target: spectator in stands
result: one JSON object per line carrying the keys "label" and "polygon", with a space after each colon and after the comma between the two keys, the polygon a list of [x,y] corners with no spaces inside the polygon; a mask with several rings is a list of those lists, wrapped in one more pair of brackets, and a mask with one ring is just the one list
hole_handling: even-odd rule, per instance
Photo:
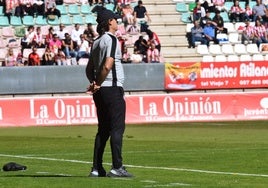
{"label": "spectator in stands", "polygon": [[45,45],[42,33],[41,32],[41,27],[37,27],[36,30],[36,32],[34,34],[33,41],[32,45],[36,46],[38,48],[45,48]]}
{"label": "spectator in stands", "polygon": [[212,0],[199,0],[201,4],[201,6],[203,6],[207,13],[208,12],[215,12],[215,5],[214,5]]}
{"label": "spectator in stands", "polygon": [[255,40],[258,47],[259,47],[261,43],[268,43],[268,37],[267,32],[265,27],[258,18],[255,22],[254,31],[254,40]]}
{"label": "spectator in stands", "polygon": [[53,19],[49,17],[51,16],[49,15],[53,15],[58,17],[59,18],[61,17],[61,13],[60,12],[56,7],[56,5],[55,0],[46,0],[45,13],[44,15],[49,19]]}
{"label": "spectator in stands", "polygon": [[228,32],[227,28],[224,27],[224,21],[221,15],[220,16],[220,12],[221,11],[217,10],[215,11],[215,15],[212,20],[215,24],[216,22],[215,32],[215,36],[217,39],[217,34],[221,33],[228,34]]}
{"label": "spectator in stands", "polygon": [[207,22],[208,21],[212,22],[212,19],[210,15],[210,12],[206,11],[206,15],[203,17],[201,17],[200,21],[200,25],[203,29],[204,28]]}
{"label": "spectator in stands", "polygon": [[85,36],[86,35],[82,34],[80,35],[80,39],[77,44],[78,47],[77,50],[78,48],[77,53],[77,61],[78,63],[79,59],[83,57],[84,58],[89,58],[89,44],[87,40],[85,40]]}
{"label": "spectator in stands", "polygon": [[96,1],[92,0],[89,0],[90,7],[91,6],[93,5],[93,1],[95,4],[103,3],[102,2],[101,0],[94,0]]}
{"label": "spectator in stands", "polygon": [[221,12],[226,11],[227,13],[227,8],[225,6],[225,0],[213,0],[213,4],[215,5],[215,11],[219,10]]}
{"label": "spectator in stands", "polygon": [[89,47],[91,47],[91,44],[92,46],[94,40],[98,35],[98,33],[96,33],[93,27],[92,23],[88,23],[87,26],[87,27],[84,31],[85,41],[86,39],[89,43]]}
{"label": "spectator in stands", "polygon": [[50,41],[48,46],[50,49],[53,54],[54,52],[54,55],[58,54],[58,50],[62,48],[62,43],[58,36],[56,35],[58,34],[53,34],[53,39],[51,40]]}
{"label": "spectator in stands", "polygon": [[34,8],[33,3],[34,5],[34,0],[19,0],[19,4],[16,8],[15,12],[16,16],[18,16],[22,17],[26,15],[34,16]]}
{"label": "spectator in stands", "polygon": [[45,8],[44,1],[42,0],[34,0],[34,2],[33,6],[35,15],[44,16],[45,12]]}
{"label": "spectator in stands", "polygon": [[248,20],[245,20],[245,26],[242,31],[241,38],[242,45],[243,43],[244,45],[246,40],[248,44],[255,41],[253,41],[254,39],[254,27],[250,25],[250,20],[246,19]]}
{"label": "spectator in stands", "polygon": [[134,19],[136,23],[146,22],[150,22],[151,20],[149,15],[145,6],[143,6],[143,2],[140,0],[138,1],[138,5],[134,7]]}
{"label": "spectator in stands", "polygon": [[124,47],[122,55],[122,63],[131,63],[131,55],[128,51],[126,47]]}
{"label": "spectator in stands", "polygon": [[193,10],[193,22],[196,20],[198,20],[202,18],[203,17],[205,17],[206,13],[205,9],[203,8],[205,7],[202,7],[200,2],[197,2],[195,8]]}
{"label": "spectator in stands", "polygon": [[58,52],[55,54],[54,59],[55,57],[55,62],[56,62],[58,66],[67,65],[67,61],[66,57],[64,53],[61,49],[58,49]]}
{"label": "spectator in stands", "polygon": [[28,26],[26,33],[22,39],[21,40],[22,51],[24,50],[22,49],[28,48],[32,48],[33,44],[33,40],[35,35],[35,30],[34,26]]}
{"label": "spectator in stands", "polygon": [[239,1],[237,0],[235,0],[233,6],[231,7],[230,14],[230,21],[233,22],[243,22],[245,19],[245,8],[244,10],[241,6],[240,8]]}
{"label": "spectator in stands", "polygon": [[125,4],[122,8],[122,13],[123,21],[126,27],[128,25],[133,25],[134,23],[134,16],[133,14],[134,12],[130,4]]}
{"label": "spectator in stands", "polygon": [[136,42],[135,40],[134,47],[134,54],[140,54],[142,58],[142,61],[147,62],[147,51],[149,47],[146,40],[144,39],[142,35],[140,35],[138,40]]}
{"label": "spectator in stands", "polygon": [[72,29],[71,33],[71,37],[74,43],[74,48],[77,49],[78,42],[80,41],[80,37],[84,32],[84,31],[81,27],[80,29],[80,24],[75,24],[74,29]]}
{"label": "spectator in stands", "polygon": [[200,25],[198,20],[196,20],[195,22],[194,20],[194,25],[191,29],[191,40],[189,45],[191,45],[189,46],[195,48],[195,43],[198,41],[202,43],[200,44],[207,44],[207,40],[205,36],[204,35],[203,29]]}
{"label": "spectator in stands", "polygon": [[218,44],[219,43],[216,38],[215,33],[216,24],[213,22],[208,20],[206,23],[206,24],[203,29],[203,31],[207,41],[207,46],[209,46],[210,42],[213,41],[215,45],[216,44]]}
{"label": "spectator in stands", "polygon": [[253,19],[253,13],[252,9],[248,3],[246,4],[245,5],[245,20],[249,20],[252,21]]}
{"label": "spectator in stands", "polygon": [[53,27],[49,27],[48,32],[48,33],[45,37],[45,45],[48,46],[50,42],[53,38],[54,31]]}
{"label": "spectator in stands", "polygon": [[1,66],[13,67],[11,66],[17,66],[18,62],[17,64],[17,57],[14,53],[12,48],[9,48],[5,57],[4,65]]}
{"label": "spectator in stands", "polygon": [[266,12],[264,16],[262,16],[262,23],[265,27],[267,30],[268,26],[268,10],[266,10]]}
{"label": "spectator in stands", "polygon": [[157,51],[161,52],[161,43],[159,38],[157,34],[149,29],[148,28],[146,32],[148,36],[149,37],[147,43],[150,44],[152,43],[156,45],[154,46],[159,50]]}
{"label": "spectator in stands", "polygon": [[160,53],[158,49],[156,47],[154,43],[150,43],[150,45],[147,51],[147,62],[150,63],[160,63]]}
{"label": "spectator in stands", "polygon": [[264,4],[261,3],[261,0],[256,0],[256,5],[254,5],[252,9],[254,17],[253,15],[253,21],[257,21],[255,20],[260,19],[262,18],[263,15],[264,17],[267,8],[266,8]]}
{"label": "spectator in stands", "polygon": [[42,60],[42,65],[49,66],[53,65],[55,64],[54,57],[54,53],[52,52],[51,51],[49,47],[47,47],[44,54],[42,58],[43,62]]}
{"label": "spectator in stands", "polygon": [[56,33],[60,40],[63,40],[65,37],[65,33],[69,32],[67,30],[66,28],[65,30],[65,26],[61,23],[59,26],[59,28],[56,32]]}
{"label": "spectator in stands", "polygon": [[38,53],[37,54],[37,49],[36,47],[32,47],[32,52],[29,54],[28,59],[28,66],[40,66],[41,60],[41,59]]}
{"label": "spectator in stands", "polygon": [[62,40],[62,47],[63,51],[65,54],[67,59],[72,59],[71,62],[71,64],[76,65],[77,63],[76,59],[77,55],[77,53],[74,49],[74,45],[70,35],[69,33],[65,33],[65,39]]}

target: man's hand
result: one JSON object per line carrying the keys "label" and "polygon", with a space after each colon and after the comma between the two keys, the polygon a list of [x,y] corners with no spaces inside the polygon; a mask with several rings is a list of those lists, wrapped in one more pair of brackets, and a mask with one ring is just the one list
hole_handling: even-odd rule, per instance
{"label": "man's hand", "polygon": [[95,81],[94,81],[91,83],[90,84],[87,89],[87,92],[85,93],[93,94],[99,90],[100,88],[101,87],[97,85]]}

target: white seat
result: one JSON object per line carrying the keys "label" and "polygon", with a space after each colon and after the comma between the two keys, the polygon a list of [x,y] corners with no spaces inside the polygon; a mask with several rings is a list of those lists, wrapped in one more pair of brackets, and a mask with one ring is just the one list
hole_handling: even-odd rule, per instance
{"label": "white seat", "polygon": [[239,55],[243,54],[247,54],[246,46],[243,44],[235,44],[234,47],[234,52]]}
{"label": "white seat", "polygon": [[225,22],[224,25],[225,29],[226,27],[228,31],[228,33],[236,32],[236,30],[233,23],[231,22]]}
{"label": "white seat", "polygon": [[234,62],[239,61],[239,56],[234,54],[229,55],[227,57],[227,61],[230,62]]}
{"label": "white seat", "polygon": [[191,32],[191,28],[195,25],[192,23],[187,23],[186,26],[186,32]]}
{"label": "white seat", "polygon": [[202,62],[214,62],[214,57],[211,55],[204,55],[202,58]]}
{"label": "white seat", "polygon": [[209,53],[209,51],[207,45],[201,44],[197,46],[197,53],[203,55],[208,55]]}
{"label": "white seat", "polygon": [[239,32],[240,32],[243,27],[245,27],[245,23],[243,22],[236,22],[234,26],[235,30]]}
{"label": "white seat", "polygon": [[239,34],[236,32],[232,33],[229,33],[228,35],[228,39],[230,43],[234,44],[241,43],[239,40]]}
{"label": "white seat", "polygon": [[226,62],[227,60],[226,56],[224,55],[216,55],[215,58],[215,62]]}
{"label": "white seat", "polygon": [[234,54],[234,50],[232,44],[223,44],[221,48],[222,53],[226,55]]}
{"label": "white seat", "polygon": [[248,53],[252,54],[256,54],[260,53],[258,47],[256,43],[251,43],[253,44],[247,44],[246,48]]}
{"label": "white seat", "polygon": [[252,61],[252,57],[248,54],[242,54],[240,57],[240,61]]}
{"label": "white seat", "polygon": [[253,54],[252,59],[252,61],[263,61],[264,60],[264,56],[261,54]]}
{"label": "white seat", "polygon": [[211,44],[209,47],[209,53],[213,55],[221,55],[222,54],[221,47],[220,45],[216,44]]}

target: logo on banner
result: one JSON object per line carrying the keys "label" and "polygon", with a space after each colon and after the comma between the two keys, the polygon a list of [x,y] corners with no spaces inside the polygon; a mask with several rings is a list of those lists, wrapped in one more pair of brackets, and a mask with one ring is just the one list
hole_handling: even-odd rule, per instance
{"label": "logo on banner", "polygon": [[167,84],[167,87],[170,89],[177,89],[188,90],[196,88],[196,81],[199,76],[200,78],[200,75],[201,63],[199,62],[188,66],[181,66],[168,63],[165,64],[166,77],[168,77],[169,81],[171,82]]}
{"label": "logo on banner", "polygon": [[260,107],[261,107],[263,108],[255,109],[246,109],[245,107],[244,111],[244,115],[247,116],[251,116],[255,118],[258,118],[267,117],[268,113],[268,97],[264,97],[266,98],[262,98],[260,101]]}

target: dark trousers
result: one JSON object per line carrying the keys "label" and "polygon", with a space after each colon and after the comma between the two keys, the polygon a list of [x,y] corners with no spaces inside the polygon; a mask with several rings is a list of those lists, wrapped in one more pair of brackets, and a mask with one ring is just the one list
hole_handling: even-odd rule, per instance
{"label": "dark trousers", "polygon": [[124,98],[124,91],[122,87],[101,87],[100,90],[93,94],[93,97],[97,111],[98,121],[98,131],[96,135],[95,141],[93,161],[93,166],[96,170],[102,167],[103,155],[107,141],[110,137],[110,145],[112,153],[112,163],[114,168],[120,168],[122,165],[122,143],[123,135],[125,128],[125,122],[126,106]]}

